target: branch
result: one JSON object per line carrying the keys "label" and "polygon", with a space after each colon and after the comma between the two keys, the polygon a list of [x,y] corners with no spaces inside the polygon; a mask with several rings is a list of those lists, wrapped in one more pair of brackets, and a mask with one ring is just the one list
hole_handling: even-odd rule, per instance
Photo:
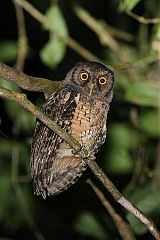
{"label": "branch", "polygon": [[17,148],[18,147],[14,147],[12,151],[12,161],[11,176],[11,180],[13,187],[14,190],[18,201],[21,207],[27,222],[34,234],[36,239],[39,240],[45,240],[44,236],[42,234],[38,228],[34,219],[30,206],[28,206],[28,202],[27,202],[23,192],[20,186],[18,179],[18,166],[19,156],[19,152]]}
{"label": "branch", "polygon": [[22,7],[18,5],[15,1],[16,0],[13,0],[13,1],[15,8],[17,20],[18,32],[18,53],[16,65],[16,69],[20,71],[23,71],[25,60],[27,53],[28,47],[27,42],[26,29],[24,15]]}
{"label": "branch", "polygon": [[[145,56],[141,59],[137,61],[137,60],[133,62],[132,63],[128,61],[127,56],[124,51],[118,51],[118,53],[122,53],[119,55],[121,60],[122,54],[123,54],[125,58],[124,58],[126,62],[125,62],[121,64],[115,64],[111,66],[110,67],[116,71],[129,70],[134,67],[140,67],[145,64],[147,64],[160,59],[159,55],[154,54],[154,56],[152,53]],[[71,48],[84,58],[90,61],[95,61],[102,62],[102,61],[89,51],[72,38],[70,36],[66,41],[66,42],[70,48]],[[30,15],[43,24],[44,22],[47,23],[47,21],[48,21],[44,15],[35,8],[28,2],[25,0],[14,0],[17,4],[27,11]],[[98,26],[95,30],[100,37],[101,38],[103,34],[103,31],[107,32],[107,37],[109,33],[105,30],[107,29],[102,26],[104,25],[96,22],[96,26]],[[91,22],[94,21],[93,17],[89,15],[85,15],[89,20],[91,17]],[[110,38],[106,37],[105,43],[109,43],[108,39],[113,40],[112,35]],[[117,49],[121,50],[117,42],[113,41],[116,45],[115,49]],[[114,50],[113,45],[112,46],[112,50]],[[50,26],[49,22],[47,26]],[[51,26],[51,29],[53,29],[53,26]]]}
{"label": "branch", "polygon": [[[123,57],[124,61],[128,62],[129,58],[129,57],[126,51],[124,51],[123,47],[118,43],[111,33],[109,29],[102,21],[97,21],[97,19],[93,17],[90,13],[85,10],[85,9],[78,5],[74,5],[74,11],[79,18],[98,36],[99,40],[103,46],[105,46],[109,47],[112,51],[116,53],[117,57],[121,60]],[[132,76],[132,80],[133,79],[135,78],[135,74],[134,71],[130,68],[129,70]]]}
{"label": "branch", "polygon": [[91,29],[97,34],[102,44],[109,46],[113,51],[120,51],[119,46],[115,40],[111,35],[109,31],[106,30],[106,28],[104,28],[104,25],[92,16],[84,9],[81,7],[77,5],[74,6],[74,11],[79,18]]}
{"label": "branch", "polygon": [[158,52],[154,51],[151,51],[149,54],[139,59],[135,60],[131,62],[124,62],[120,64],[114,64],[111,66],[110,66],[115,72],[124,71],[128,70],[132,68],[140,68],[152,63],[153,62],[158,61],[160,60],[160,56]]}
{"label": "branch", "polygon": [[81,145],[79,144],[77,140],[76,140],[72,137],[64,130],[49,117],[46,115],[37,107],[28,100],[26,95],[24,94],[18,93],[1,87],[0,90],[0,97],[2,97],[15,102],[17,103],[28,111],[34,116],[39,119],[53,131],[57,134],[63,139],[77,151],[80,151],[82,152],[81,157],[86,157],[88,153],[87,154],[86,150],[81,151]]}
{"label": "branch", "polygon": [[155,238],[155,239],[159,240],[160,238],[160,233],[152,221],[148,218],[141,212],[137,208],[133,206],[131,202],[126,199],[117,189],[107,176],[106,176],[102,170],[96,163],[96,162],[87,158],[89,152],[85,149],[81,149],[81,147],[80,143],[54,122],[53,122],[51,118],[47,116],[40,110],[27,99],[26,95],[18,93],[16,93],[10,90],[4,88],[0,88],[0,97],[2,97],[15,102],[27,110],[31,113],[57,134],[69,144],[83,159],[92,171],[96,177],[100,180],[107,190],[110,192],[114,199],[141,221],[148,229]]}
{"label": "branch", "polygon": [[[2,78],[8,81],[12,82],[16,84],[23,89],[30,91],[36,91],[45,93],[50,94],[54,92],[60,85],[62,81],[58,81],[48,80],[49,79],[35,77],[29,76],[17,70],[2,63],[0,63],[0,78]],[[120,64],[116,64],[108,66],[110,68],[116,72],[123,71],[132,68],[138,68],[156,61],[160,60],[160,57],[158,53],[154,52],[153,52],[148,55],[143,57],[143,58],[136,60],[132,62],[125,62]]]}
{"label": "branch", "polygon": [[115,200],[126,209],[142,222],[147,228],[155,238],[155,239],[159,240],[160,238],[160,233],[154,224],[153,221],[146,217],[139,209],[132,205],[132,203],[123,196],[114,185],[111,181],[104,173],[102,169],[93,161],[86,159],[87,165],[88,165],[94,174],[102,183],[107,189]]}
{"label": "branch", "polygon": [[92,179],[87,179],[87,182],[91,187],[97,196],[100,200],[102,204],[108,212],[112,218],[112,219],[114,222],[116,227],[119,232],[119,233],[123,240],[135,240],[134,236],[131,229],[130,228],[129,224],[125,222],[125,220],[117,213],[109,202],[105,197],[103,194],[95,185],[91,180]]}
{"label": "branch", "polygon": [[[38,21],[43,24],[46,23],[48,27],[50,27],[53,31],[53,26],[50,26],[50,24],[45,16],[35,8],[28,2],[24,0],[13,0],[24,9],[33,17]],[[86,59],[90,61],[99,61],[101,60],[85,48],[72,38],[70,37],[69,37],[65,40],[69,47],[79,54],[80,55]],[[60,38],[62,38],[62,36],[60,36],[56,31],[57,36]]]}
{"label": "branch", "polygon": [[6,65],[2,63],[0,63],[0,77],[8,81],[12,82],[16,84],[23,89],[30,91],[35,91],[42,92],[50,94],[52,93],[60,86],[61,82],[59,81],[54,81],[43,78],[41,78],[29,76],[17,70]]}
{"label": "branch", "polygon": [[146,19],[145,17],[141,16],[138,15],[130,11],[125,12],[127,13],[127,15],[133,18],[139,22],[143,24],[156,24],[160,23],[160,18],[156,18]]}

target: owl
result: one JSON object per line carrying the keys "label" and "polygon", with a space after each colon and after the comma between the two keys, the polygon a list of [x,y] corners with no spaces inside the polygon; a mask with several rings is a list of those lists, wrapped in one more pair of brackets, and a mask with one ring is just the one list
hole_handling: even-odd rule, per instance
{"label": "owl", "polygon": [[[89,153],[89,158],[93,159],[95,154],[104,142],[105,142],[107,129],[106,126],[108,112],[113,95],[114,76],[112,71],[102,64],[94,62],[79,62],[68,72],[62,85],[57,91],[51,94],[41,108],[44,113],[49,116],[63,129],[78,141],[81,145],[81,147],[86,149]],[[72,148],[72,147],[39,120],[37,120],[31,148],[30,166],[33,182],[34,194],[41,195],[44,199],[48,195],[53,195],[58,194],[68,188],[78,180],[87,167],[85,161]]]}

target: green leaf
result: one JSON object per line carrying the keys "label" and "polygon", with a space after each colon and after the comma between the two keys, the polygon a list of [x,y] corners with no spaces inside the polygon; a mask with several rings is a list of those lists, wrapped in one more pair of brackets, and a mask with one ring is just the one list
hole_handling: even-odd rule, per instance
{"label": "green leaf", "polygon": [[93,237],[94,237],[94,239],[104,240],[106,239],[106,235],[105,231],[94,216],[93,214],[86,212],[87,213],[83,213],[78,219],[78,220],[75,225],[76,230],[83,234]]}
{"label": "green leaf", "polygon": [[133,163],[132,159],[129,154],[127,149],[123,148],[119,147],[121,148],[112,148],[112,150],[107,156],[106,167],[107,171],[110,171],[115,174],[125,174],[131,172],[131,171],[133,168]]}
{"label": "green leaf", "polygon": [[[7,155],[11,156],[13,146],[13,142],[11,140],[4,138],[3,137],[0,141],[0,155],[1,157],[5,156],[9,156]],[[14,143],[15,145],[15,140]]]}
{"label": "green leaf", "polygon": [[15,91],[18,91],[19,90],[18,86],[13,83],[0,78],[0,86],[1,86],[8,89]]}
{"label": "green leaf", "polygon": [[6,41],[0,42],[0,61],[3,62],[7,62],[14,61],[16,59],[18,51],[17,44],[15,41],[11,41],[7,40]]}
{"label": "green leaf", "polygon": [[121,0],[119,4],[119,11],[122,12],[126,11],[130,11],[141,1],[139,0]]}
{"label": "green leaf", "polygon": [[137,82],[127,84],[126,89],[125,95],[125,99],[129,102],[142,106],[149,106],[158,107],[160,104],[159,91],[160,93],[160,87],[156,84],[152,82],[147,81],[143,82],[141,82],[135,81]]}
{"label": "green leaf", "polygon": [[134,130],[135,129],[129,128],[127,124],[117,123],[113,124],[112,125],[111,123],[109,132],[110,136],[110,141],[115,148],[120,148],[133,149],[137,144],[138,139],[137,141],[138,136]]}
{"label": "green leaf", "polygon": [[45,15],[46,19],[46,21],[44,23],[44,28],[49,31],[51,32],[55,32],[62,37],[66,38],[68,35],[68,31],[65,19],[64,18],[63,14],[61,10],[57,4],[54,4],[48,9]]}
{"label": "green leaf", "polygon": [[21,131],[32,132],[35,124],[35,120],[33,116],[30,114],[24,109],[12,102],[5,102],[5,107],[7,111],[8,116],[14,121],[14,128],[15,128],[17,133]]}
{"label": "green leaf", "polygon": [[5,171],[3,168],[3,171],[0,171],[1,175],[0,173],[0,181],[1,185],[0,190],[0,215],[1,217],[5,215],[7,215],[10,202],[10,200],[8,196],[10,196],[12,188],[11,187],[10,171],[5,169]]}
{"label": "green leaf", "polygon": [[146,113],[140,114],[139,123],[139,127],[149,135],[152,137],[159,137],[160,135],[160,120],[158,110],[156,111],[157,110],[154,110],[150,111]]}
{"label": "green leaf", "polygon": [[133,128],[129,128],[127,124],[116,123],[110,125],[108,134],[109,144],[109,151],[106,152],[106,155],[105,168],[113,173],[118,174],[122,174],[129,173],[133,168],[133,162],[130,154],[130,150],[134,150],[137,145],[139,141],[139,137]]}
{"label": "green leaf", "polygon": [[58,39],[53,33],[53,37],[51,37],[47,44],[44,46],[40,53],[41,60],[49,67],[53,69],[60,63],[64,56],[65,55],[66,47],[63,41]]}
{"label": "green leaf", "polygon": [[[130,197],[131,201],[143,212],[148,216],[149,216],[155,221],[159,218],[160,210],[159,206],[160,200],[160,193],[157,188],[154,188],[154,187],[151,183],[139,188],[137,187],[135,191],[133,193],[132,198],[130,194]],[[131,214],[127,212],[127,216],[126,216],[131,225],[131,227],[134,231],[135,233],[140,235],[145,233],[147,230],[145,226],[136,218]]]}
{"label": "green leaf", "polygon": [[68,31],[66,23],[62,13],[58,5],[54,5],[50,7],[46,14],[46,17],[47,21],[45,21],[44,25],[45,29],[49,31],[50,33],[49,41],[45,45],[42,49],[40,53],[41,60],[48,66],[51,68],[55,68],[62,60],[65,54],[66,50],[66,40],[68,36]]}

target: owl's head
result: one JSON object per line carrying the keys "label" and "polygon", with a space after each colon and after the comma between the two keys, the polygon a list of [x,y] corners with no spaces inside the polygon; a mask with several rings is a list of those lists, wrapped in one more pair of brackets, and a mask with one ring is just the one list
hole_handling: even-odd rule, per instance
{"label": "owl's head", "polygon": [[113,73],[110,69],[103,65],[99,63],[95,62],[79,62],[70,70],[66,76],[65,81],[65,83],[69,84],[74,90],[78,90],[79,91],[86,96],[87,96],[91,99],[102,99],[106,98],[109,102],[112,100],[113,95],[113,91],[114,77]]}

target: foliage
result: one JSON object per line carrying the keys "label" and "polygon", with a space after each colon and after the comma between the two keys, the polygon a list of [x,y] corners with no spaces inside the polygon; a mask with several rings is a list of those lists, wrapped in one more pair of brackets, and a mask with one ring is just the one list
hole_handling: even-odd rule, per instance
{"label": "foliage", "polygon": [[66,43],[65,42],[68,35],[68,33],[67,26],[61,11],[57,4],[52,6],[47,10],[46,17],[46,23],[44,23],[44,25],[45,29],[49,31],[50,35],[48,43],[43,47],[40,53],[41,58],[43,62],[47,65],[52,68],[56,67],[62,60],[65,54],[66,47]]}
{"label": "foliage", "polygon": [[[78,1],[61,1],[59,5],[56,0],[51,3],[43,0],[36,3],[37,9],[43,9],[45,21],[41,22],[43,28],[39,28],[40,24],[26,14],[27,36],[29,44],[25,68],[27,74],[53,79],[63,79],[66,72],[73,66],[74,62],[84,60],[85,55],[81,49],[77,51],[79,46],[68,45],[69,37],[71,36],[93,54],[97,56],[103,64],[115,66],[115,80],[116,78],[114,97],[108,117],[108,131],[107,140],[101,151],[97,156],[97,161],[99,160],[107,174],[111,176],[113,181],[131,201],[155,221],[159,226],[160,202],[160,180],[159,176],[160,166],[160,150],[159,139],[160,135],[159,114],[160,101],[159,96],[160,85],[158,81],[159,75],[159,64],[157,60],[160,27],[159,23],[149,25],[141,23],[137,19],[133,19],[127,15],[127,11],[133,11],[138,15],[147,18],[157,18],[158,1],[153,0],[150,7],[150,1],[126,0],[93,2],[79,1],[88,14],[92,16],[100,26],[94,25],[94,29],[88,27],[87,17],[83,23],[77,16],[72,5]],[[29,173],[29,154],[35,119],[28,113],[14,103],[1,100],[0,100],[0,210],[0,237],[16,239],[43,239],[40,230],[47,239],[120,239],[118,234],[111,220],[102,208],[96,198],[83,179],[66,192],[55,197],[51,197],[45,201],[33,196]],[[0,47],[0,61],[15,64],[17,56],[19,40],[15,41],[17,24],[14,16],[9,20],[5,15],[1,14],[0,19],[6,23],[1,32]],[[127,218],[137,239],[151,239],[143,225],[135,218],[117,206],[118,210]],[[25,92],[36,105],[43,101],[42,94]],[[19,92],[19,88],[10,83],[0,79],[0,85]],[[15,12],[11,3],[0,8],[1,13]],[[30,0],[30,4],[35,4],[35,1]],[[103,43],[97,40],[104,39]]]}

